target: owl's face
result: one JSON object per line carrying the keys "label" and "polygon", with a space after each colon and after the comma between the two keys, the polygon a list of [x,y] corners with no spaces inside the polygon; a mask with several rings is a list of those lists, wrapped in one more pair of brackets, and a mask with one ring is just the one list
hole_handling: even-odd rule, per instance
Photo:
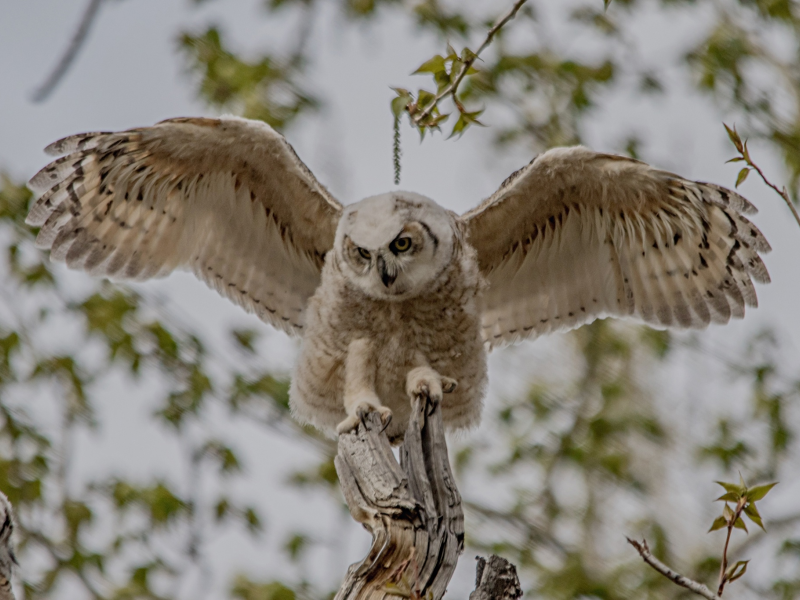
{"label": "owl's face", "polygon": [[339,223],[336,236],[335,249],[340,267],[347,278],[370,297],[381,299],[400,300],[415,296],[429,288],[452,260],[457,226],[452,214],[428,198],[409,192],[393,192],[368,198],[346,208]]}

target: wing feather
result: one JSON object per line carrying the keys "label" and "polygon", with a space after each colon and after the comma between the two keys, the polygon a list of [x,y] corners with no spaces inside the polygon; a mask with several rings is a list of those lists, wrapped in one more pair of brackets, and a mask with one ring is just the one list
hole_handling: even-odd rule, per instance
{"label": "wing feather", "polygon": [[468,227],[468,239],[477,251],[480,269],[489,284],[483,296],[483,336],[491,346],[574,327],[607,316],[630,317],[658,327],[700,328],[744,316],[745,306],[758,306],[753,281],[769,283],[769,276],[759,254],[771,250],[762,233],[743,215],[757,212],[753,205],[735,192],[713,184],[690,181],[634,160],[577,147],[550,150],[507,179],[496,193],[463,217]]}
{"label": "wing feather", "polygon": [[188,269],[215,290],[272,324],[293,334],[302,328],[304,307],[318,285],[325,253],[331,248],[342,206],[321,186],[284,138],[263,123],[225,116],[219,119],[186,118],[166,120],[154,126],[119,132],[97,132],[69,136],[46,147],[47,153],[61,155],[35,175],[28,185],[41,194],[31,209],[26,222],[40,228],[36,243],[50,250],[52,259],[66,262],[67,266],[101,276],[139,280],[164,276],[176,269]]}

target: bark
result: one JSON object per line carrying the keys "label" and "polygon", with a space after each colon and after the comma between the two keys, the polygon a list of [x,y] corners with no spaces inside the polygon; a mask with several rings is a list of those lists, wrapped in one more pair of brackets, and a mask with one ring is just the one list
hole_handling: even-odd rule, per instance
{"label": "bark", "polygon": [[13,513],[13,508],[7,497],[0,491],[0,600],[13,600],[15,599],[11,582],[16,560],[13,549],[12,538],[14,526]]}
{"label": "bark", "polygon": [[470,594],[469,600],[517,600],[523,595],[515,566],[508,561],[493,554],[488,560],[477,556],[478,561],[476,579],[476,590]]}
{"label": "bark", "polygon": [[340,436],[335,464],[344,495],[352,516],[373,534],[373,544],[365,559],[349,568],[344,582],[334,600],[388,600],[394,598],[442,598],[463,550],[464,526],[461,500],[450,467],[439,405],[433,407],[427,398],[419,397],[413,403],[412,415],[400,450],[400,464],[395,460],[389,440],[382,431],[383,426],[377,413],[369,413],[355,431]]}

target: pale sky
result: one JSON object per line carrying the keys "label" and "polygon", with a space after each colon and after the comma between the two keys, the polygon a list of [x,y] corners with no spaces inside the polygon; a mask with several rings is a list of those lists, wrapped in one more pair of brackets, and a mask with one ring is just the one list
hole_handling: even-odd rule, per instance
{"label": "pale sky", "polygon": [[[59,137],[78,132],[147,125],[168,117],[212,114],[198,99],[175,46],[178,33],[219,22],[235,48],[250,51],[282,47],[296,29],[289,19],[267,17],[259,0],[216,0],[198,8],[187,0],[144,0],[106,3],[74,67],[49,100],[42,104],[30,103],[31,92],[42,82],[65,47],[84,8],[85,0],[5,0],[0,12],[0,167],[19,179],[26,179],[47,162],[41,148]],[[345,38],[343,18],[330,9],[316,22],[311,44],[319,60],[308,76],[309,86],[325,96],[326,108],[287,131],[287,138],[321,181],[345,204],[392,188],[390,86],[416,87],[428,80],[407,75],[441,48],[433,40],[413,33],[408,23],[384,19],[374,28],[348,27]],[[233,570],[246,570],[254,577],[280,576],[289,566],[275,551],[290,530],[315,526],[329,536],[348,530],[347,551],[318,553],[323,578],[334,583],[367,546],[368,536],[341,516],[329,501],[277,486],[295,466],[313,463],[313,456],[303,448],[256,426],[221,423],[220,428],[236,439],[247,458],[247,482],[238,484],[233,494],[261,505],[268,516],[266,542],[258,546],[237,534],[224,537],[211,552],[222,576],[213,585],[223,586]],[[600,150],[618,150],[630,131],[639,130],[649,134],[643,157],[684,176],[733,186],[737,166],[723,164],[733,155],[720,121],[729,118],[684,85],[677,72],[666,71],[672,92],[661,99],[641,103],[621,94],[607,98],[587,127],[586,144]],[[402,188],[420,192],[457,211],[464,211],[492,193],[510,172],[531,160],[530,152],[498,153],[491,145],[491,129],[469,131],[459,142],[443,141],[440,135],[419,145],[417,134],[404,128]],[[769,286],[757,286],[760,308],[724,328],[713,325],[704,335],[718,348],[737,348],[746,336],[769,324],[778,327],[790,365],[800,356],[800,321],[796,309],[800,286],[796,259],[800,254],[800,231],[781,200],[752,176],[740,189],[762,211],[753,219],[774,247],[765,260],[773,281]],[[129,425],[146,418],[156,401],[129,397],[109,383],[108,399],[99,410],[107,425],[103,431],[80,440],[76,476],[88,477],[117,469],[129,474],[165,471],[179,478],[180,465],[170,458],[173,449],[167,436]],[[160,297],[190,324],[202,324],[213,343],[230,324],[260,329],[268,339],[262,347],[265,364],[288,372],[296,345],[214,294],[190,276],[181,274],[136,288]],[[689,41],[703,32],[703,22],[676,17],[667,23],[656,16],[640,19],[635,32],[644,49],[638,60],[661,68],[681,52],[673,32]],[[451,589],[465,597],[473,582],[471,556],[464,556]],[[784,176],[779,164],[757,144],[751,150],[775,181]],[[545,355],[555,343],[543,339],[530,344],[530,356]],[[591,53],[591,44],[572,39],[561,46]],[[503,368],[506,361],[502,352],[492,356],[493,373]],[[68,279],[78,289],[87,284],[84,274]],[[503,2],[475,2],[486,12]],[[491,396],[496,399],[503,387],[496,383]],[[182,589],[180,598],[193,595]]]}

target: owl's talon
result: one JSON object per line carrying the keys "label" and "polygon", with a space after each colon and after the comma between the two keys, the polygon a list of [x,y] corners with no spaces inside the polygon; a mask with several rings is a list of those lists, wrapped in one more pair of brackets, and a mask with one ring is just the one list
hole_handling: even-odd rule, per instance
{"label": "owl's talon", "polygon": [[380,433],[382,433],[386,430],[392,421],[393,415],[390,409],[383,407],[386,411],[380,411],[381,419],[383,426]]}
{"label": "owl's talon", "polygon": [[337,425],[337,432],[339,435],[352,432],[362,423],[368,414],[373,411],[378,412],[383,426],[381,432],[387,428],[392,419],[392,411],[387,407],[370,402],[364,401],[356,405],[352,414],[348,414],[346,418]]}
{"label": "owl's talon", "polygon": [[425,366],[413,369],[408,373],[406,385],[406,391],[412,399],[419,397],[425,397],[430,401],[431,405],[431,414],[442,400],[443,393],[450,393],[455,389],[457,382],[453,378],[443,377],[430,367]]}
{"label": "owl's talon", "polygon": [[336,430],[338,435],[349,433],[355,430],[358,426],[362,419],[357,415],[349,415],[343,420],[338,424]]}

